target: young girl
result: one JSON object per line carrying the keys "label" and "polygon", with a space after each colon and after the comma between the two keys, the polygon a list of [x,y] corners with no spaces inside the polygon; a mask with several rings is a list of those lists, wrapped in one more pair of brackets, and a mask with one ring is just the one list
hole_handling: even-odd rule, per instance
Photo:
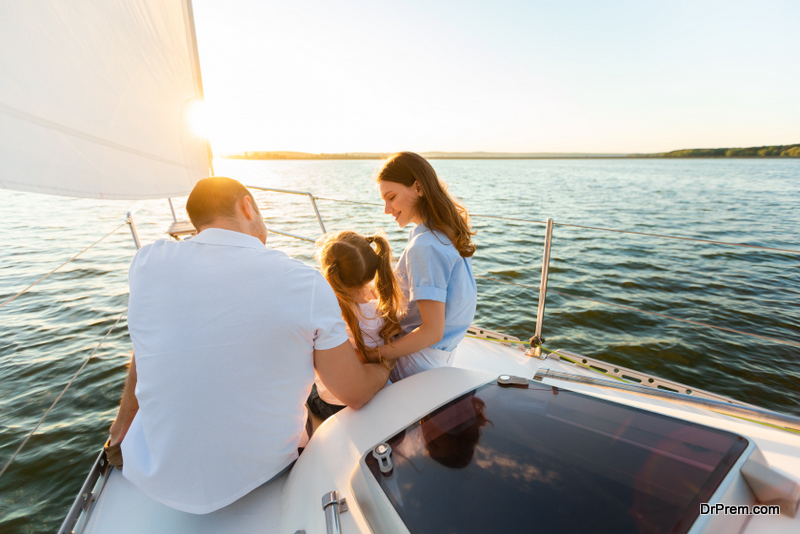
{"label": "young girl", "polygon": [[408,305],[408,311],[401,321],[404,336],[379,349],[380,355],[387,360],[399,359],[390,377],[394,381],[431,368],[451,365],[455,348],[464,337],[474,317],[477,298],[477,289],[471,266],[471,257],[476,250],[471,238],[473,234],[467,210],[447,192],[447,186],[439,179],[429,162],[417,154],[402,152],[390,157],[379,172],[377,179],[381,196],[385,204],[385,213],[392,215],[401,228],[413,222],[417,226],[410,232],[408,245],[400,257],[395,271]]}
{"label": "young girl", "polygon": [[[365,237],[350,230],[323,237],[318,244],[317,256],[323,274],[333,289],[338,299],[351,341],[366,361],[383,361],[386,366],[392,366],[371,350],[381,346],[401,332],[398,316],[402,308],[402,294],[392,270],[392,255],[389,243],[383,236],[378,235]],[[343,404],[329,392],[317,377],[307,404],[312,413],[324,419],[344,408]]]}

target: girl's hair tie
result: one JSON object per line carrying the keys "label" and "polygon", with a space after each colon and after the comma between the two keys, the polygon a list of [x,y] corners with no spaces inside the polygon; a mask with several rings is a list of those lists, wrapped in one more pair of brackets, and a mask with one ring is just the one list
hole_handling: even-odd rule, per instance
{"label": "girl's hair tie", "polygon": [[368,236],[367,238],[366,236],[366,241],[371,244],[375,241],[375,237],[373,236]]}

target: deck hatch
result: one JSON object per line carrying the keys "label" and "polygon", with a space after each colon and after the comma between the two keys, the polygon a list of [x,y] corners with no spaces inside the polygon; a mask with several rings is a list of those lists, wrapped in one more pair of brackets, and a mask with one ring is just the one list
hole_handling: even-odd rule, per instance
{"label": "deck hatch", "polygon": [[424,417],[387,441],[391,448],[393,469],[389,475],[382,474],[371,451],[363,460],[411,533],[527,531],[556,532],[687,532],[699,514],[700,503],[707,502],[749,443],[736,434],[533,382],[526,389],[503,388],[494,383],[467,393]]}

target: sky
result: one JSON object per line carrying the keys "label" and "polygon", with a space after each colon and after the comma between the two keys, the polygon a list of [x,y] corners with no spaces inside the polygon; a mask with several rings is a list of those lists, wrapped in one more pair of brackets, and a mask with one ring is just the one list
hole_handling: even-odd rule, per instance
{"label": "sky", "polygon": [[800,2],[794,0],[724,1],[690,0],[661,1],[415,0],[354,0],[238,1],[193,0],[199,53],[205,93],[204,125],[216,154],[255,151],[350,152],[443,151],[628,153],[660,152],[684,148],[741,147],[800,143]]}

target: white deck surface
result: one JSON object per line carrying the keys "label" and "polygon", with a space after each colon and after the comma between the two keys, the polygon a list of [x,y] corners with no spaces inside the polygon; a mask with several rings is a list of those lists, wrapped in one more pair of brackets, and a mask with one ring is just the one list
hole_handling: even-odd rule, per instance
{"label": "white deck surface", "polygon": [[[232,505],[207,515],[193,515],[173,510],[150,499],[117,472],[113,472],[93,511],[85,532],[94,534],[189,533],[289,533],[305,530],[307,534],[326,532],[321,497],[328,492],[336,490],[347,499],[350,510],[341,516],[343,534],[372,532],[357,502],[350,485],[351,476],[363,454],[411,423],[464,392],[495,379],[500,374],[509,374],[531,378],[542,364],[554,370],[598,377],[598,373],[561,361],[531,358],[516,350],[494,343],[467,338],[457,350],[455,368],[436,369],[414,376],[385,388],[361,410],[345,409],[320,426],[292,470],[280,479],[257,489]],[[641,398],[630,394],[565,383],[564,388],[735,432],[755,441],[772,465],[796,480],[800,480],[800,435],[779,430],[690,407],[672,405],[665,401]],[[745,532],[800,533],[800,516],[793,519],[783,516],[753,516]],[[556,381],[545,379],[546,384],[561,385]]]}

